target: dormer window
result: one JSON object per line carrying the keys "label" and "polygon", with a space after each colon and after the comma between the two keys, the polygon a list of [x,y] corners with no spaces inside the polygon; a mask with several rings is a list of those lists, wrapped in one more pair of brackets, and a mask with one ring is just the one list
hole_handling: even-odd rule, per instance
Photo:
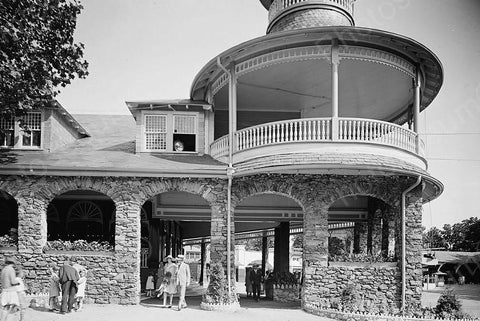
{"label": "dormer window", "polygon": [[159,112],[144,114],[144,147],[147,152],[197,152],[197,134],[198,112]]}
{"label": "dormer window", "polygon": [[29,112],[20,118],[8,119],[4,118],[0,118],[0,147],[7,148],[32,149],[39,149],[42,145],[42,112]]}

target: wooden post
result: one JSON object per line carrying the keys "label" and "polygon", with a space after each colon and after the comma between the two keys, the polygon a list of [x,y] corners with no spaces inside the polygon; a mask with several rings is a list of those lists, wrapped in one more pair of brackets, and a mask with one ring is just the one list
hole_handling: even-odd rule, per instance
{"label": "wooden post", "polygon": [[415,82],[413,113],[414,132],[417,134],[416,137],[416,145],[415,147],[417,155],[420,151],[420,147],[419,128],[419,118],[421,99],[421,82],[420,78],[421,76],[420,71],[418,66],[417,65],[416,71]]}
{"label": "wooden post", "polygon": [[338,70],[339,62],[339,52],[338,39],[332,39],[331,50],[331,71],[332,93],[332,99],[331,97],[332,105],[332,140],[338,140],[338,126],[339,128],[338,119],[338,109],[339,81],[339,74]]}

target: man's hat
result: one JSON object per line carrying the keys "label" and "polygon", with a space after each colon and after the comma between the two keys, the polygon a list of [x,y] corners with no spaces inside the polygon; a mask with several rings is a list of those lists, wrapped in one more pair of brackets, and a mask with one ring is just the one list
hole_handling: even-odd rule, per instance
{"label": "man's hat", "polygon": [[178,255],[177,258],[177,260],[184,260],[184,255]]}

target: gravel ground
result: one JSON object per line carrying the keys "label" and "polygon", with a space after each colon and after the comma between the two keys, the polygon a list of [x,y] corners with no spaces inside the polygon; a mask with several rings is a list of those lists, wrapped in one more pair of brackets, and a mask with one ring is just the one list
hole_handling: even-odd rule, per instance
{"label": "gravel ground", "polygon": [[[306,313],[298,308],[264,307],[262,303],[251,302],[250,307],[243,307],[235,312],[221,312],[217,311],[213,312],[200,310],[199,305],[191,299],[186,298],[189,303],[189,307],[180,311],[174,309],[162,308],[158,306],[137,305],[133,306],[109,305],[86,305],[82,311],[62,315],[41,309],[34,310],[29,308],[26,313],[25,321],[47,321],[66,320],[70,321],[83,320],[94,321],[127,320],[155,321],[162,320],[172,320],[179,321],[183,320],[208,321],[250,321],[254,320],[261,321],[287,321],[291,320],[314,321],[332,321],[329,319],[323,318]],[[18,313],[13,317],[9,317],[9,320],[18,320]]]}
{"label": "gravel ground", "polygon": [[[155,321],[167,319],[178,321],[184,320],[207,321],[221,321],[225,320],[238,321],[242,320],[249,321],[287,321],[291,320],[314,321],[332,321],[328,319],[309,314],[301,310],[298,304],[288,304],[262,300],[258,303],[250,299],[242,298],[241,303],[242,307],[236,312],[212,312],[199,309],[201,298],[198,294],[187,298],[189,307],[178,312],[176,308],[162,308],[158,299],[143,300],[141,305],[124,306],[120,305],[86,305],[82,311],[63,315],[49,311],[43,308],[27,308],[25,321],[50,321],[63,320],[74,321],[78,320],[99,321],[115,320],[119,321],[128,320]],[[463,310],[473,316],[480,317],[480,285],[452,286],[462,303]],[[434,306],[444,288],[440,288],[423,292],[421,303],[425,306]],[[18,320],[19,315],[16,313],[7,320]],[[175,297],[174,304],[178,302]]]}

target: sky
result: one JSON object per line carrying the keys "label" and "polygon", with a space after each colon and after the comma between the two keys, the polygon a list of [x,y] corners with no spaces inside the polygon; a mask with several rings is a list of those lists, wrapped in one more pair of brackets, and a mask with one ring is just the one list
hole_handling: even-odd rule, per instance
{"label": "sky", "polygon": [[[78,18],[75,40],[86,45],[84,56],[89,63],[89,76],[85,79],[75,80],[56,98],[72,114],[129,114],[125,101],[152,99],[188,98],[191,84],[195,76],[208,61],[225,50],[250,39],[265,35],[267,24],[267,10],[256,0],[81,0],[84,9]],[[444,83],[439,95],[421,115],[420,134],[426,146],[429,173],[444,184],[445,190],[441,197],[423,206],[423,225],[441,227],[445,224],[452,224],[473,216],[480,217],[480,170],[480,18],[480,0],[357,0],[355,4],[355,26],[386,30],[413,38],[428,47],[439,57],[444,69]]]}

